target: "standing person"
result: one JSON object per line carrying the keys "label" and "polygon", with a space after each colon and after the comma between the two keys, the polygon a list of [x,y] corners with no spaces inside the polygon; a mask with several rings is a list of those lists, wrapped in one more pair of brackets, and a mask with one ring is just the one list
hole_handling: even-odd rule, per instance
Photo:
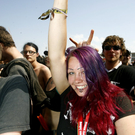
{"label": "standing person", "polygon": [[30,129],[30,97],[28,84],[24,78],[20,75],[14,75],[6,77],[1,77],[0,80],[0,135],[23,135],[24,132]]}
{"label": "standing person", "polygon": [[48,55],[48,51],[44,51],[45,59],[45,64],[50,70],[50,64]]}
{"label": "standing person", "polygon": [[[37,61],[37,57],[39,56],[38,50],[38,46],[31,42],[26,43],[23,47],[23,52],[24,56],[31,64],[32,65],[35,72],[38,78],[40,84],[43,90],[46,91],[46,87],[47,83],[51,77],[51,73],[49,68],[46,66],[42,64]],[[49,135],[53,135],[53,133],[57,128],[59,117],[59,112],[57,112],[53,111],[46,107],[42,110],[42,114],[44,118],[46,123],[47,123],[48,129],[50,131],[44,131],[44,129],[42,128],[40,129],[38,134],[43,134],[43,133],[47,135],[47,134]],[[50,87],[49,89],[51,89]],[[54,89],[54,86],[53,87]]]}
{"label": "standing person", "polygon": [[131,52],[130,51],[126,49],[126,52],[121,55],[123,56],[122,63],[123,65],[132,66],[131,61]]}
{"label": "standing person", "polygon": [[[3,135],[21,135],[23,131],[26,131],[30,129],[30,96],[28,84],[24,78],[22,76],[18,75],[11,75],[13,76],[5,77],[0,77],[0,134]],[[0,62],[2,58],[2,46],[0,46]]]}
{"label": "standing person", "polygon": [[1,73],[1,76],[5,77],[15,75],[21,75],[24,77],[28,84],[31,96],[31,97],[33,104],[33,112],[31,121],[31,128],[33,133],[31,134],[36,134],[36,129],[37,131],[36,124],[38,122],[37,117],[41,111],[41,107],[43,107],[45,106],[45,102],[47,102],[47,97],[45,93],[40,85],[37,77],[34,71],[32,66],[31,65],[23,56],[17,49],[11,35],[10,34],[4,27],[0,26],[0,41],[1,51],[0,49],[1,56],[1,60],[5,62],[3,63],[8,63],[4,68]]}
{"label": "standing person", "polygon": [[23,54],[26,59],[30,62],[38,78],[40,84],[43,90],[44,90],[48,80],[51,76],[51,73],[48,67],[42,64],[37,61],[37,57],[39,56],[38,49],[37,45],[33,44],[35,43],[29,42],[27,43],[23,46]]}
{"label": "standing person", "polygon": [[[86,46],[77,48],[78,49],[72,50],[65,59],[65,52],[67,39],[66,18],[65,14],[67,9],[68,0],[54,0],[53,10],[50,22],[49,31],[48,44],[49,50],[50,67],[52,74],[53,79],[55,84],[58,91],[61,95],[61,110],[60,119],[57,131],[57,135],[74,135],[78,134],[89,135],[95,134],[100,135],[114,134],[116,128],[117,135],[128,135],[126,134],[135,135],[135,109],[132,105],[129,98],[125,94],[122,89],[110,83],[103,64],[102,60],[99,55],[95,50],[90,47]],[[65,11],[64,13],[60,11]],[[57,9],[57,12],[54,11]]]}
{"label": "standing person", "polygon": [[122,65],[122,62],[120,60],[121,56],[126,52],[125,46],[124,39],[118,36],[114,35],[106,37],[106,38],[102,44],[102,48],[103,54],[105,58],[105,67],[109,77],[110,81],[114,84],[122,88],[126,91],[126,93],[132,97],[132,99],[135,99],[134,89],[135,83],[135,72],[134,68],[130,67],[131,66]]}

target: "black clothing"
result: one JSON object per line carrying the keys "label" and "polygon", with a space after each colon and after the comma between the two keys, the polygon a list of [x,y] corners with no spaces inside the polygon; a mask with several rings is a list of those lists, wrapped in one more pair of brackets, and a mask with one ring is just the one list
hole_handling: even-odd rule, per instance
{"label": "black clothing", "polygon": [[132,96],[133,98],[135,95],[133,95],[133,92],[131,95],[131,90],[133,87],[134,85],[135,87],[135,69],[129,66],[123,65],[120,66],[116,69],[112,70],[111,72],[107,72],[108,75],[111,82],[112,83],[124,89],[127,94]]}
{"label": "black clothing", "polygon": [[[77,129],[72,126],[71,121],[72,118],[71,113],[72,115],[71,109],[72,105],[69,100],[68,101],[67,95],[70,91],[70,87],[68,87],[61,95],[61,109],[60,118],[57,130],[57,135],[76,135],[77,133]],[[124,112],[123,112],[116,110],[118,113],[119,119],[129,115],[135,114],[135,109],[134,105],[133,108],[131,102],[127,96],[124,92],[120,92],[116,98],[116,103],[119,107],[123,109]],[[95,135],[95,133],[92,129],[88,128],[87,131],[87,135]],[[66,108],[67,106],[68,103],[70,107],[68,108]],[[57,106],[60,106],[58,103]]]}

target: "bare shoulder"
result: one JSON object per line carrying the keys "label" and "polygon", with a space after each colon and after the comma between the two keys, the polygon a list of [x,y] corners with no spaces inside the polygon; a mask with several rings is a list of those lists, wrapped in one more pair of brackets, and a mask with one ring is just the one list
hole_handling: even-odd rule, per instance
{"label": "bare shoulder", "polygon": [[51,73],[49,68],[46,66],[40,63],[39,62],[34,70],[38,77],[41,78],[45,78],[45,80],[49,80],[47,79],[51,77]]}
{"label": "bare shoulder", "polygon": [[40,63],[39,62],[39,67],[40,71],[47,72],[51,73],[49,68],[46,66]]}

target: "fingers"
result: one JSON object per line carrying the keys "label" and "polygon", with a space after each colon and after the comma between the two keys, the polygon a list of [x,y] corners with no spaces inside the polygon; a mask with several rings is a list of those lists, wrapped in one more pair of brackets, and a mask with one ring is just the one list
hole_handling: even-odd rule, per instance
{"label": "fingers", "polygon": [[75,44],[77,48],[78,44],[78,43],[71,38],[69,38],[71,42]]}
{"label": "fingers", "polygon": [[82,46],[87,46],[87,44],[88,46],[87,41],[82,41],[84,42],[80,42],[79,44],[80,48]]}
{"label": "fingers", "polygon": [[92,29],[89,37],[87,41],[87,44],[90,45],[93,38],[94,32],[94,30]]}
{"label": "fingers", "polygon": [[85,41],[78,43],[71,38],[69,38],[71,42],[75,44],[77,48],[78,47],[83,46],[90,45],[93,38],[94,32],[94,30],[92,29],[89,37],[87,41]]}
{"label": "fingers", "polygon": [[99,52],[99,49],[95,48],[96,51]]}

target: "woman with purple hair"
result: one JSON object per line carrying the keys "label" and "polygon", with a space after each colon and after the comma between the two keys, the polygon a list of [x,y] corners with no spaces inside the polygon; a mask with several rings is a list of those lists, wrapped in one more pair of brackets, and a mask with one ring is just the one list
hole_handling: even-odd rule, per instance
{"label": "woman with purple hair", "polygon": [[[58,91],[61,96],[61,103],[60,118],[58,127],[57,131],[57,135],[92,135],[135,135],[135,108],[131,101],[127,96],[122,89],[110,83],[101,58],[97,51],[89,46],[85,46],[74,48],[73,47],[67,50],[67,57],[65,57],[66,42],[67,40],[66,17],[67,6],[68,0],[54,0],[54,5],[53,9],[58,9],[58,13],[53,10],[51,18],[49,29],[49,38],[48,36],[49,47],[48,45],[49,50],[50,68],[52,73],[52,77]],[[65,11],[64,13],[61,11]],[[91,35],[92,38],[92,32]]]}

